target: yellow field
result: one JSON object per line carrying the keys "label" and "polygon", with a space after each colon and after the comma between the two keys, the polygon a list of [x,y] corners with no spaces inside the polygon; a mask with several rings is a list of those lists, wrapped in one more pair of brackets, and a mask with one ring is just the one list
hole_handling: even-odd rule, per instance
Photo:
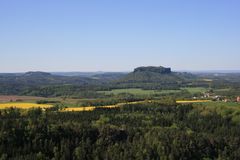
{"label": "yellow field", "polygon": [[62,111],[92,111],[97,107],[90,106],[88,107],[71,107],[63,109]]}
{"label": "yellow field", "polygon": [[[99,106],[100,107],[95,106],[81,107],[71,107],[65,108],[62,110],[63,112],[72,111],[80,111],[78,112],[83,111],[92,111],[97,108],[107,108],[109,109],[114,108],[118,108],[123,105],[128,104],[133,104],[142,103],[146,101],[136,101],[136,102],[120,103],[113,105]],[[151,102],[150,100],[149,102]]]}
{"label": "yellow field", "polygon": [[203,81],[208,82],[212,82],[214,80],[210,79],[203,79]]}
{"label": "yellow field", "polygon": [[52,105],[48,104],[44,104],[28,103],[0,103],[0,109],[5,109],[13,107],[14,108],[25,109],[36,108],[40,108],[44,109],[52,107]]}
{"label": "yellow field", "polygon": [[118,105],[114,105],[104,106],[100,108],[116,108],[120,107],[119,103]]}
{"label": "yellow field", "polygon": [[176,103],[181,103],[179,104],[184,103],[200,103],[207,102],[211,102],[211,100],[177,100]]}
{"label": "yellow field", "polygon": [[[88,106],[90,107],[71,107],[63,109],[62,111],[92,111],[98,107],[92,106]],[[98,108],[116,108],[121,106],[117,105],[110,105],[108,106],[102,106]]]}

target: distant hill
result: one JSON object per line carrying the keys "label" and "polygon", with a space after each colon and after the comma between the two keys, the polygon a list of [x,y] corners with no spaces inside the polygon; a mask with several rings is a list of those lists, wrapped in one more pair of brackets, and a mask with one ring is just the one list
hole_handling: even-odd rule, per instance
{"label": "distant hill", "polygon": [[106,72],[102,72],[100,71],[98,72],[51,72],[51,74],[61,76],[72,76],[87,77],[93,77],[91,76],[102,74]]}
{"label": "distant hill", "polygon": [[161,66],[157,67],[151,66],[147,66],[149,67],[139,67],[134,69],[134,73],[139,72],[149,72],[163,74],[170,74],[171,72],[171,68],[166,68]]}
{"label": "distant hill", "polygon": [[83,90],[87,90],[91,89],[93,90],[114,80],[124,77],[128,73],[114,72],[95,72],[89,73],[91,72],[79,73],[60,73],[63,75],[58,75],[55,73],[42,72],[40,71],[34,72],[30,72],[22,73],[12,73],[0,74],[0,94],[8,95],[10,94],[15,95],[35,95],[39,96],[54,95],[56,91],[63,93],[63,92],[70,93],[75,92],[79,92]]}
{"label": "distant hill", "polygon": [[91,76],[92,78],[102,80],[109,80],[109,81],[113,80],[117,80],[121,78],[122,78],[128,74],[129,73],[123,72],[105,72],[107,73],[98,74]]}
{"label": "distant hill", "polygon": [[19,94],[28,90],[36,89],[44,87],[62,85],[69,85],[84,86],[93,84],[94,85],[101,84],[102,82],[98,80],[91,78],[84,77],[68,76],[63,76],[53,75],[49,73],[43,72],[26,72],[28,73],[20,74],[4,74],[0,75],[0,94]]}
{"label": "distant hill", "polygon": [[105,80],[115,80],[120,78],[126,75],[128,73],[126,72],[104,72],[98,71],[100,72],[53,72],[50,74],[61,76],[72,76],[85,77],[94,79]]}
{"label": "distant hill", "polygon": [[194,78],[194,75],[187,73],[173,72],[172,73],[171,68],[166,68],[161,66],[159,67],[155,67],[152,66],[148,67],[139,67],[135,69],[134,70],[134,71],[130,73],[120,80],[122,82],[129,82],[133,83],[140,82],[149,83],[153,82],[168,83],[177,83],[183,81],[184,81],[190,78]]}
{"label": "distant hill", "polygon": [[39,76],[37,77],[42,76],[51,76],[51,74],[50,73],[37,71],[38,72],[27,72],[24,74],[22,75],[25,76]]}
{"label": "distant hill", "polygon": [[114,81],[114,84],[111,86],[114,86],[118,88],[132,88],[153,89],[178,89],[183,86],[185,86],[189,83],[190,83],[197,77],[192,74],[183,72],[173,72],[172,73],[171,68],[162,67],[162,66],[157,67],[151,66],[147,66],[149,67],[141,67],[135,68],[133,72],[131,72],[119,79]]}

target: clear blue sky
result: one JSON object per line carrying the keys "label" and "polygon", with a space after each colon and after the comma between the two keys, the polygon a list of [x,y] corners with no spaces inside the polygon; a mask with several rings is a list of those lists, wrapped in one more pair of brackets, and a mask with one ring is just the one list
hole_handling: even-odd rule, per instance
{"label": "clear blue sky", "polygon": [[231,70],[240,69],[240,0],[0,0],[0,72],[13,72],[36,71],[36,70],[47,71],[129,71],[138,66],[153,65],[162,65],[167,67],[171,67],[175,70],[213,70],[218,69]]}

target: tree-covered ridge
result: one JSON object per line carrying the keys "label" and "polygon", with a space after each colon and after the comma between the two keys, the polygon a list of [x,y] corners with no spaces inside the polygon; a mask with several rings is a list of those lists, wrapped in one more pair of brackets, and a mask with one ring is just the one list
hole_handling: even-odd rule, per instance
{"label": "tree-covered ridge", "polygon": [[43,72],[39,71],[33,72],[34,71],[31,71],[24,73],[23,76],[40,76],[38,77],[43,76],[51,76],[51,73]]}
{"label": "tree-covered ridge", "polygon": [[94,85],[98,85],[102,83],[102,81],[86,77],[82,77],[74,76],[71,77],[67,76],[63,76],[53,75],[49,73],[41,72],[28,72],[24,74],[19,74],[15,75],[15,74],[0,75],[0,94],[11,95],[15,94],[19,95],[25,93],[30,91],[28,90],[36,90],[47,87],[62,86],[70,85],[73,86],[86,86],[94,84]]}

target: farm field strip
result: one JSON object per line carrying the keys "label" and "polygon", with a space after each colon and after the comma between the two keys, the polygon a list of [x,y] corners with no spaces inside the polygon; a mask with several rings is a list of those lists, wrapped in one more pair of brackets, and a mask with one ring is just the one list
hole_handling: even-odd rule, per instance
{"label": "farm field strip", "polygon": [[184,103],[199,103],[212,102],[211,100],[178,100],[175,102],[181,104]]}
{"label": "farm field strip", "polygon": [[92,111],[97,107],[90,106],[88,107],[71,107],[65,108],[62,110],[60,110],[65,112],[68,111]]}
{"label": "farm field strip", "polygon": [[25,109],[36,108],[40,108],[44,109],[52,107],[52,105],[48,104],[44,104],[28,103],[0,103],[0,109],[14,108]]}
{"label": "farm field strip", "polygon": [[145,102],[147,101],[137,101],[135,102],[120,103],[113,105],[99,106],[95,106],[79,107],[71,107],[65,108],[62,110],[60,110],[64,112],[71,111],[92,111],[97,108],[104,108],[109,109],[114,108],[118,108],[123,105],[128,104],[136,104]]}
{"label": "farm field strip", "polygon": [[[92,111],[97,108],[118,108],[122,106],[122,105],[129,104],[138,104],[146,102],[150,102],[148,103],[154,102],[149,100],[150,101],[139,101],[123,103],[118,103],[113,105],[97,106],[78,107],[68,107],[61,110],[61,112],[76,111],[80,111],[78,112],[85,111]],[[0,109],[14,108],[25,109],[36,108],[40,108],[44,109],[52,107],[54,105],[49,104],[45,104],[27,103],[22,103],[13,102],[9,103],[0,103]],[[176,103],[179,104],[195,103],[198,104],[202,103],[210,106],[214,104],[214,106],[225,105],[223,106],[228,105],[228,103],[224,103],[224,105],[222,101],[222,103],[214,102],[210,100],[177,100]],[[235,104],[235,106],[239,106],[239,104]]]}
{"label": "farm field strip", "polygon": [[[146,102],[147,101],[134,101],[136,102],[120,103],[113,105],[99,106],[95,106],[79,107],[71,107],[65,108],[62,110],[60,110],[64,112],[73,111],[92,111],[97,108],[118,108],[122,106],[122,105],[129,104],[137,104]],[[213,102],[210,100],[179,100],[175,102],[181,104],[188,103],[200,103]],[[147,102],[152,103],[154,101],[149,101]]]}
{"label": "farm field strip", "polygon": [[184,90],[186,90],[191,93],[194,94],[194,93],[198,93],[201,92],[199,93],[205,92],[208,90],[202,87],[183,87],[185,88],[181,88],[177,90],[144,90],[139,88],[123,89],[115,89],[108,91],[98,91],[98,93],[111,94],[115,94],[115,95],[123,93],[126,93],[138,95],[144,95],[161,94],[165,94],[178,93]]}
{"label": "farm field strip", "polygon": [[47,99],[42,97],[29,96],[25,96],[9,95],[0,95],[0,103],[5,103],[13,101],[13,102],[16,101],[25,101],[23,102],[29,101],[33,101]]}
{"label": "farm field strip", "polygon": [[192,94],[197,93],[202,93],[207,91],[207,89],[202,87],[184,87],[180,89],[182,90],[186,90]]}

